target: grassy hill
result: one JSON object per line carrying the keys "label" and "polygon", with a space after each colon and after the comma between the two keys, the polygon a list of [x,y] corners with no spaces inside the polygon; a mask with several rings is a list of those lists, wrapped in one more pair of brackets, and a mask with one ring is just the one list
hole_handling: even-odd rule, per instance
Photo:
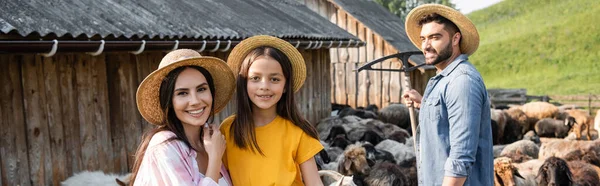
{"label": "grassy hill", "polygon": [[470,60],[482,74],[488,88],[526,88],[530,95],[541,95],[600,94],[600,3],[596,0],[505,0],[497,4],[482,10],[467,15],[476,25],[480,33],[481,41],[478,51],[470,57]]}

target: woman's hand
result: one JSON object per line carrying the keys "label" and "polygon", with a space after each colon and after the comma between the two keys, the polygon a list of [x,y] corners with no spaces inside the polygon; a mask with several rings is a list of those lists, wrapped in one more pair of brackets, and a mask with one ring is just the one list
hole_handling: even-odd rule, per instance
{"label": "woman's hand", "polygon": [[223,155],[226,147],[226,143],[224,135],[216,127],[216,125],[212,124],[205,124],[204,132],[203,136],[204,146],[207,153],[209,157],[209,161],[213,159],[217,159],[217,160],[221,161]]}
{"label": "woman's hand", "polygon": [[217,182],[221,176],[220,171],[222,164],[222,157],[224,153],[226,147],[226,143],[224,135],[220,132],[218,128],[214,125],[205,124],[204,132],[203,137],[204,147],[206,152],[208,156],[208,164],[206,173],[206,177],[210,177],[213,181]]}

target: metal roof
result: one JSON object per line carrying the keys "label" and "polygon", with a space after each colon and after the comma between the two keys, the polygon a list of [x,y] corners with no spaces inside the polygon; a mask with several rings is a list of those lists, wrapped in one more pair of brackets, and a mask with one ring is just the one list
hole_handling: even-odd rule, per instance
{"label": "metal roof", "polygon": [[[330,0],[342,9],[349,13],[352,16],[374,32],[382,37],[387,42],[394,47],[400,52],[415,51],[420,50],[414,46],[406,34],[403,20],[390,12],[382,6],[371,0]],[[424,63],[424,56],[420,55],[409,58],[418,64]]]}
{"label": "metal roof", "polygon": [[184,38],[193,39],[241,39],[255,35],[263,34],[276,36],[282,38],[291,38],[315,40],[359,40],[357,38],[301,4],[292,0],[133,0],[30,0],[26,1],[18,0],[7,0],[0,4],[0,32],[4,34],[17,34],[23,37],[38,34],[42,37],[71,37],[78,38],[82,37],[121,38],[180,39]]}

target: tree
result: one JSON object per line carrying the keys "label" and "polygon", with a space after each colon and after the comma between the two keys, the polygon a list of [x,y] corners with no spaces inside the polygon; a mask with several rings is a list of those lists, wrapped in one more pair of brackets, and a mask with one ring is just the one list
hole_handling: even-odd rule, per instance
{"label": "tree", "polygon": [[403,20],[405,20],[406,15],[414,8],[422,4],[433,3],[445,5],[451,7],[455,8],[455,5],[448,0],[376,0],[374,1],[386,8],[392,13],[398,16]]}

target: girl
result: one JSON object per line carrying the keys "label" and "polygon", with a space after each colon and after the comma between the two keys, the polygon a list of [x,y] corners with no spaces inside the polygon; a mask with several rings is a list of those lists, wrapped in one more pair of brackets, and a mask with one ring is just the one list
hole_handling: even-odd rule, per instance
{"label": "girl", "polygon": [[207,121],[212,122],[213,116],[225,106],[232,95],[235,81],[231,71],[224,61],[211,57],[203,57],[195,51],[186,49],[169,52],[162,60],[158,69],[147,76],[138,88],[136,98],[139,112],[148,122],[156,125],[154,129],[145,134],[136,154],[130,185],[231,185],[227,172],[222,165],[221,159],[225,149],[225,141],[224,137],[215,126],[209,126]]}
{"label": "girl", "polygon": [[275,185],[322,185],[314,158],[314,155],[324,148],[318,140],[317,130],[298,112],[294,98],[294,94],[303,84],[306,74],[304,60],[300,53],[289,43],[280,39],[269,36],[256,36],[244,40],[233,49],[228,59],[228,63],[237,78],[237,115],[231,116],[223,121],[220,129],[227,141],[227,150],[224,156],[224,162],[232,176],[234,185],[254,185],[258,186]]}

